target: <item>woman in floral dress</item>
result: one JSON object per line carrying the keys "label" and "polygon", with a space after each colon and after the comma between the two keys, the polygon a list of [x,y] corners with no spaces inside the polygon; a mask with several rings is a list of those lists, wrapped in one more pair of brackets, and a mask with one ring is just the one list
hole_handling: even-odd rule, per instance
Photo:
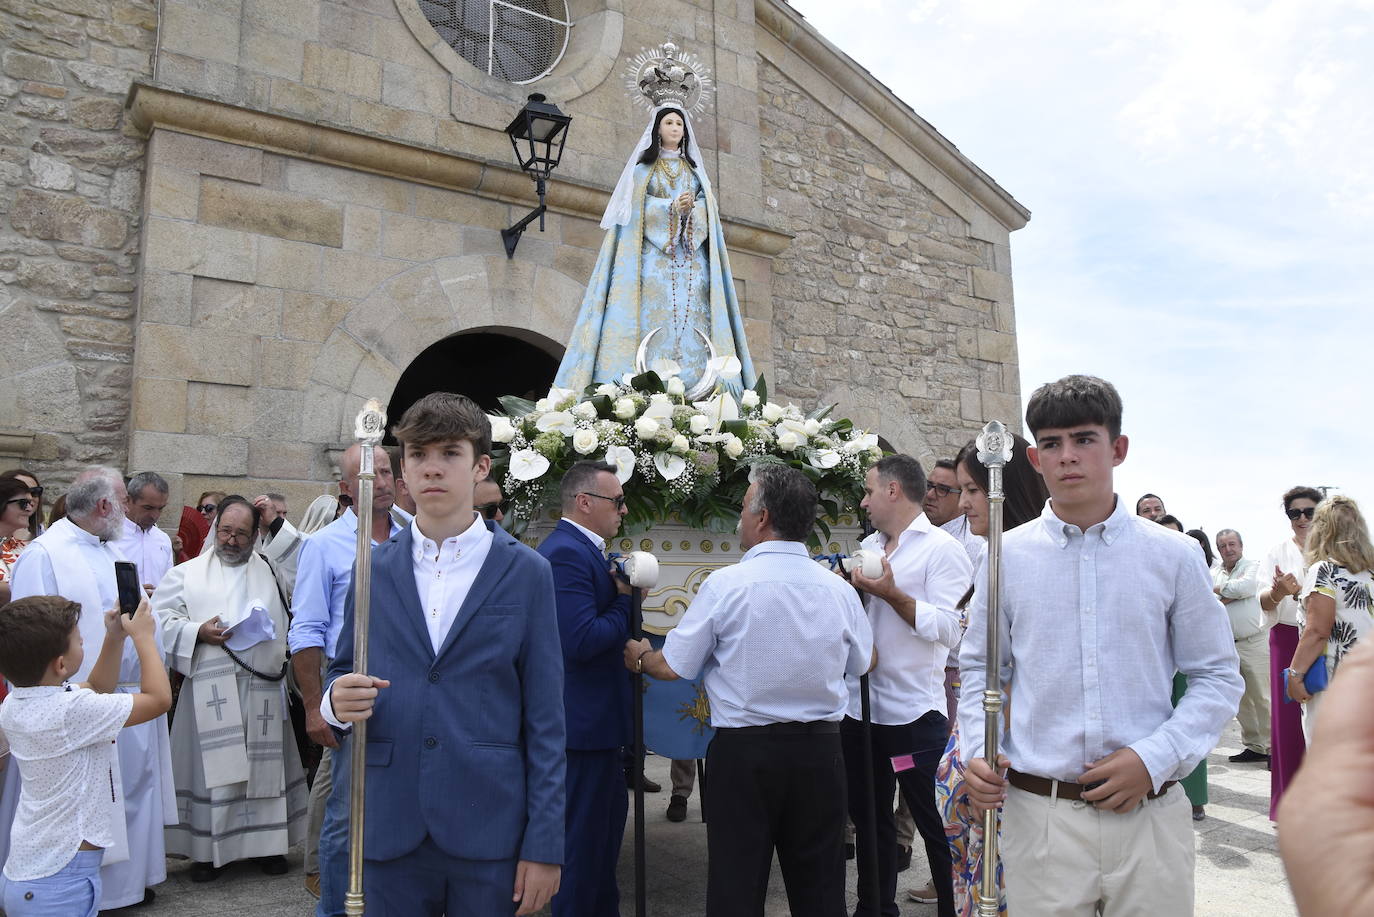
{"label": "woman in floral dress", "polygon": [[[964,763],[960,751],[957,719],[951,723],[951,735],[937,771],[936,784],[937,800],[945,821],[947,839],[951,852],[956,913],[961,917],[975,915],[982,876],[983,836],[983,819],[973,808],[965,790]],[[1013,456],[1003,470],[1003,517],[1004,529],[1008,530],[1039,517],[1048,499],[1048,493],[1041,477],[1030,464],[1027,456],[1028,442],[1015,434]],[[971,532],[985,537],[988,530],[988,470],[978,461],[976,445],[971,442],[961,450],[956,460],[956,479],[961,491],[959,509],[965,513]],[[1007,915],[1000,861],[998,865],[999,914]],[[976,581],[959,605],[963,615],[974,592],[983,583]],[[1010,697],[1004,705],[1004,717],[1009,712]],[[971,697],[960,702],[976,702]]]}
{"label": "woman in floral dress", "polygon": [[12,569],[27,541],[28,532],[30,521],[36,510],[36,502],[27,483],[15,478],[0,478],[0,605],[8,603],[10,595],[9,583]]}
{"label": "woman in floral dress", "polygon": [[1302,631],[1286,675],[1288,696],[1305,704],[1303,725],[1309,741],[1322,694],[1311,694],[1305,689],[1304,678],[1312,665],[1325,665],[1329,678],[1335,678],[1342,658],[1374,627],[1374,603],[1370,602],[1374,579],[1374,550],[1367,525],[1355,500],[1339,495],[1327,498],[1316,509],[1304,548],[1308,567],[1301,594],[1304,619]]}

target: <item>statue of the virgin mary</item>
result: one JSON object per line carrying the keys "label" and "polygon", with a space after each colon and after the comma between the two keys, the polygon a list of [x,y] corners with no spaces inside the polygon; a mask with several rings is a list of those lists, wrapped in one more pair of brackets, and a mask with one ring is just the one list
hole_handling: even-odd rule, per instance
{"label": "statue of the virgin mary", "polygon": [[692,397],[706,397],[719,383],[736,392],[755,381],[716,202],[688,116],[691,101],[704,91],[704,78],[675,54],[675,46],[665,43],[659,56],[640,55],[638,88],[654,105],[649,122],[625,166],[600,224],[607,231],[554,384],[580,392],[588,384],[617,380],[666,359],[676,363]]}

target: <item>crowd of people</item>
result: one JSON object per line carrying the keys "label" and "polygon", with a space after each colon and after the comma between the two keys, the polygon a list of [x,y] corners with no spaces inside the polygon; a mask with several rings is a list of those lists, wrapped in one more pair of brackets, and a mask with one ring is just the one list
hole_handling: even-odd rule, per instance
{"label": "crowd of people", "polygon": [[[82,471],[42,525],[42,485],[26,470],[0,476],[0,665],[10,693],[0,710],[6,766],[0,804],[3,903],[8,915],[88,914],[150,902],[172,856],[189,858],[191,881],[212,883],[231,862],[252,861],[267,875],[287,873],[287,851],[304,841],[306,881],[322,917],[343,913],[347,880],[352,726],[367,719],[364,895],[388,913],[487,916],[502,913],[595,917],[620,913],[616,869],[626,825],[633,677],[700,678],[711,707],[708,915],[762,915],[772,859],[778,857],[793,915],[846,914],[846,845],[857,855],[856,915],[896,915],[899,879],[918,835],[932,874],[905,897],[934,904],[940,917],[974,915],[983,881],[984,811],[999,808],[998,912],[1024,914],[1192,913],[1194,844],[1190,819],[1206,818],[1206,758],[1234,716],[1245,747],[1230,762],[1271,767],[1273,815],[1297,771],[1328,686],[1370,625],[1374,547],[1355,501],[1299,485],[1281,496],[1292,535],[1259,559],[1234,529],[1189,532],[1153,493],[1127,505],[1113,490],[1113,469],[1128,457],[1120,397],[1104,380],[1074,375],[1036,389],[1003,476],[998,685],[1007,696],[997,767],[984,760],[990,480],[973,444],[927,470],[910,455],[887,454],[867,471],[862,506],[871,531],[860,546],[881,556],[881,573],[827,569],[806,550],[819,499],[808,477],[783,465],[757,464],[740,510],[741,560],[707,577],[679,623],[658,646],[631,633],[633,589],[606,555],[627,508],[615,465],[577,462],[561,481],[562,519],[534,551],[504,531],[487,417],[466,397],[437,393],[419,400],[397,423],[398,460],[378,446],[372,455],[369,673],[353,671],[354,582],[363,445],[343,452],[337,493],[320,496],[294,524],[283,496],[206,493],[183,510],[174,538],[159,529],[170,487],[156,472]],[[141,601],[121,615],[117,562],[136,569]],[[674,762],[670,821],[682,818],[690,762]]]}

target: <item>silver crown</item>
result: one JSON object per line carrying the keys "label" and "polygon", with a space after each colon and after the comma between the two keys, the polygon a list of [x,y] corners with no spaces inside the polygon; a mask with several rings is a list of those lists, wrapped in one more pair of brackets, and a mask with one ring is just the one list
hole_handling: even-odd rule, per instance
{"label": "silver crown", "polygon": [[650,108],[672,104],[692,113],[699,113],[707,107],[711,90],[710,69],[693,54],[682,52],[673,42],[667,42],[656,48],[643,50],[630,60],[626,72],[627,87],[632,97],[648,103]]}

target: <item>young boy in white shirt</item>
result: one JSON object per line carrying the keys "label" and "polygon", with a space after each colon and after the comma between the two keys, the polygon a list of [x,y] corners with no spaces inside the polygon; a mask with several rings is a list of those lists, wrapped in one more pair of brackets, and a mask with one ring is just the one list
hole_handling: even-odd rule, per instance
{"label": "young boy in white shirt", "polygon": [[[88,682],[73,686],[66,682],[81,669],[84,653],[78,622],[82,606],[60,596],[31,596],[0,607],[0,673],[16,687],[0,706],[0,727],[9,739],[13,761],[20,768],[22,787],[2,879],[3,905],[8,917],[95,917],[101,894],[100,868],[105,848],[114,845],[123,833],[123,810],[117,806],[114,743],[120,729],[146,722],[166,712],[172,700],[168,677],[155,642],[156,622],[145,597],[131,619],[115,610],[106,613],[106,635]],[[125,635],[134,639],[142,670],[141,694],[115,693]]]}

